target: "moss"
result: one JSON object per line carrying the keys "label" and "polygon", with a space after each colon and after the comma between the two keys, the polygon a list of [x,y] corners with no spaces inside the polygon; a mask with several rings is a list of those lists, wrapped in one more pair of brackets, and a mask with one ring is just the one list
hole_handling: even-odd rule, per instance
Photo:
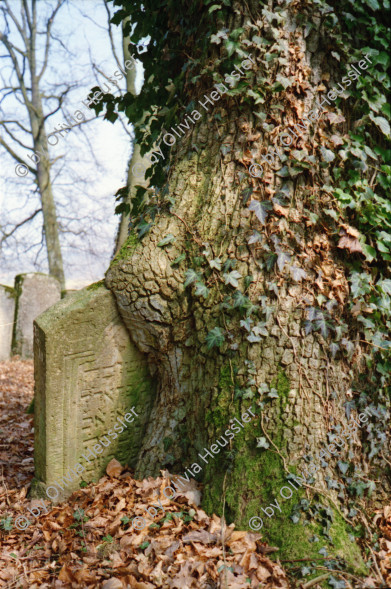
{"label": "moss", "polygon": [[[210,483],[204,492],[203,507],[208,513],[214,512],[222,516],[223,511],[223,497],[224,479],[226,479],[225,515],[228,523],[235,522],[236,528],[250,530],[249,521],[252,516],[259,516],[263,521],[263,527],[259,530],[267,544],[278,548],[277,558],[290,560],[319,557],[319,550],[324,546],[327,550],[328,554],[334,556],[338,555],[345,559],[349,570],[357,574],[367,573],[357,545],[350,540],[345,522],[334,511],[334,522],[329,531],[334,543],[334,547],[322,535],[322,525],[314,519],[302,520],[295,524],[290,518],[294,505],[298,503],[305,493],[304,488],[292,489],[292,496],[285,500],[280,494],[280,488],[289,487],[280,457],[275,453],[253,449],[249,452],[248,442],[245,431],[243,437],[235,436],[235,443],[238,453],[233,464],[226,460],[211,461],[207,467]],[[276,499],[281,511],[274,507],[274,513],[270,518],[261,511],[272,503],[276,504]],[[317,535],[320,542],[309,542],[312,535]],[[227,472],[230,466],[234,466],[231,473]],[[247,495],[243,494],[244,486],[247,490]]]}
{"label": "moss", "polygon": [[116,266],[119,262],[121,260],[129,258],[133,253],[138,245],[140,244],[140,240],[134,230],[132,230],[121,248],[115,257],[111,262],[109,268]]}
{"label": "moss", "polygon": [[34,397],[31,402],[29,406],[26,411],[27,414],[34,414],[35,397]]}
{"label": "moss", "polygon": [[100,287],[105,286],[104,281],[105,280],[100,280],[100,281],[93,283],[85,288],[88,291],[94,291],[99,289]]}
{"label": "moss", "polygon": [[361,553],[357,544],[349,538],[348,526],[347,525],[339,514],[332,508],[334,515],[334,522],[329,532],[329,533],[333,540],[335,548],[333,553],[339,555],[344,558],[348,566],[348,571],[358,574],[368,575],[368,570],[362,558]]}
{"label": "moss", "polygon": [[15,298],[16,298],[16,290],[12,287],[6,286],[8,285],[2,285],[2,284],[0,285],[10,297]]}

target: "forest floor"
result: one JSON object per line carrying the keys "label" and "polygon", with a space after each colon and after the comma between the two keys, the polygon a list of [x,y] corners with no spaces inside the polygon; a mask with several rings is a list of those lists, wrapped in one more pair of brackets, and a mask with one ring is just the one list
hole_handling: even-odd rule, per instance
{"label": "forest floor", "polygon": [[[277,560],[271,561],[267,555],[275,550],[262,541],[262,534],[234,530],[234,523],[228,526],[216,515],[208,516],[198,505],[199,492],[193,482],[173,500],[165,498],[161,490],[171,483],[167,471],[162,471],[162,477],[134,480],[131,471],[114,460],[108,465],[105,476],[96,484],[90,484],[73,493],[66,502],[53,506],[49,501],[29,500],[27,496],[34,473],[34,416],[25,413],[33,398],[33,362],[16,359],[0,363],[0,588],[15,589],[55,588],[144,589],[165,588],[180,589],[251,589],[320,588],[330,574],[325,567],[320,567],[316,579],[294,580]],[[345,573],[339,575],[334,587],[352,589],[391,586],[391,505],[374,514],[379,536],[374,574],[363,581]],[[139,531],[131,527],[131,517],[145,515],[145,509],[156,505],[158,496],[165,513]],[[296,563],[296,570],[307,563]],[[32,516],[29,509],[38,514]]]}

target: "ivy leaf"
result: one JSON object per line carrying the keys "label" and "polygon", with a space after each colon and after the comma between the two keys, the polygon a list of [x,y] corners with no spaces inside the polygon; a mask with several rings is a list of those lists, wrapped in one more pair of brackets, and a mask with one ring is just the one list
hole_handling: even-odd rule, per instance
{"label": "ivy leaf", "polygon": [[235,270],[228,274],[224,274],[225,282],[226,285],[229,284],[236,288],[239,286],[238,279],[241,278],[241,274]]}
{"label": "ivy leaf", "polygon": [[277,254],[273,253],[268,253],[267,255],[266,253],[265,259],[266,267],[268,271],[271,271],[275,264],[277,260]]}
{"label": "ivy leaf", "polygon": [[260,438],[256,438],[257,444],[256,448],[262,448],[266,449],[270,447],[270,445],[266,438],[264,437],[258,437]]}
{"label": "ivy leaf", "polygon": [[376,257],[376,252],[375,248],[370,245],[366,243],[362,243],[361,246],[362,251],[365,257],[368,262],[372,262]]}
{"label": "ivy leaf", "polygon": [[251,326],[250,324],[254,321],[249,317],[248,317],[244,320],[240,320],[240,326],[243,327],[249,332],[251,331]]}
{"label": "ivy leaf", "polygon": [[341,470],[342,474],[346,474],[347,471],[349,467],[349,463],[341,461],[339,461],[337,462],[340,472]]}
{"label": "ivy leaf", "polygon": [[230,145],[224,145],[224,144],[220,146],[220,151],[222,152],[224,156],[228,154],[232,149],[232,146]]}
{"label": "ivy leaf", "polygon": [[206,344],[208,349],[212,349],[214,347],[219,347],[224,343],[225,339],[224,335],[222,331],[219,327],[215,327],[209,332],[208,333],[205,339]]}
{"label": "ivy leaf", "polygon": [[253,332],[257,335],[268,336],[269,334],[266,328],[265,329],[266,322],[260,322],[253,328]]}
{"label": "ivy leaf", "polygon": [[171,263],[171,266],[174,266],[179,264],[186,258],[186,254],[182,253]]}
{"label": "ivy leaf", "polygon": [[335,159],[335,155],[332,151],[327,149],[322,146],[321,149],[322,159],[327,162],[331,162]]}
{"label": "ivy leaf", "polygon": [[185,278],[184,287],[186,287],[193,283],[197,280],[200,280],[200,278],[199,274],[192,269],[188,269],[185,273]]}
{"label": "ivy leaf", "polygon": [[338,344],[334,342],[332,342],[329,347],[333,359],[334,359],[336,355],[340,348]]}
{"label": "ivy leaf", "polygon": [[389,137],[390,135],[390,126],[387,120],[383,117],[376,117],[371,114],[370,112],[369,116],[374,123],[378,126],[385,136]]}
{"label": "ivy leaf", "polygon": [[226,29],[224,29],[219,31],[217,32],[219,33],[211,35],[210,39],[210,43],[220,44],[222,39],[226,39],[228,38],[227,36]]}
{"label": "ivy leaf", "polygon": [[141,221],[138,225],[137,227],[138,237],[141,239],[150,229],[152,225],[152,223],[146,223],[145,221]]}
{"label": "ivy leaf", "polygon": [[253,334],[255,333],[251,333],[251,334],[247,336],[247,340],[251,343],[253,343],[261,341],[261,338],[255,335]]}
{"label": "ivy leaf", "polygon": [[290,272],[293,279],[297,282],[301,281],[302,279],[307,277],[307,275],[306,271],[302,269],[295,265],[289,267]]}
{"label": "ivy leaf", "polygon": [[239,44],[238,43],[231,40],[227,40],[225,43],[225,45],[228,55],[228,57],[231,57],[232,55],[239,46]]}
{"label": "ivy leaf", "polygon": [[377,0],[365,0],[367,5],[373,10],[379,10],[380,8],[379,4]]}
{"label": "ivy leaf", "polygon": [[218,270],[219,271],[221,270],[221,266],[222,262],[221,262],[220,258],[216,258],[214,259],[209,261],[209,264],[211,268],[214,268]]}
{"label": "ivy leaf", "polygon": [[200,281],[196,283],[195,297],[196,296],[202,296],[206,299],[207,298],[209,294],[209,290],[205,285],[203,282]]}
{"label": "ivy leaf", "polygon": [[252,235],[249,237],[248,242],[250,245],[254,243],[260,242],[260,243],[262,242],[262,238],[261,234],[257,231],[254,231]]}
{"label": "ivy leaf", "polygon": [[253,191],[253,187],[247,187],[241,192],[241,196],[243,199],[243,204],[246,205],[248,200],[251,195]]}
{"label": "ivy leaf", "polygon": [[385,280],[381,280],[377,283],[377,287],[381,289],[383,293],[391,295],[391,279],[383,279]]}
{"label": "ivy leaf", "polygon": [[277,264],[280,271],[282,271],[286,263],[288,263],[291,259],[291,255],[285,252],[280,252],[278,255],[277,260]]}
{"label": "ivy leaf", "polygon": [[278,398],[279,396],[279,395],[276,389],[272,388],[268,394],[267,397],[272,398]]}
{"label": "ivy leaf", "polygon": [[[342,579],[338,580],[332,575],[331,574],[328,578],[328,583],[335,589],[346,589],[347,586],[344,580]],[[372,0],[371,0],[369,1],[374,1]]]}
{"label": "ivy leaf", "polygon": [[221,5],[213,4],[215,5],[213,5],[209,8],[208,13],[210,14],[217,10],[221,9]]}
{"label": "ivy leaf", "polygon": [[174,242],[177,239],[170,233],[162,239],[157,245],[159,247],[163,247]]}
{"label": "ivy leaf", "polygon": [[250,202],[249,207],[248,207],[250,211],[253,211],[261,223],[264,225],[266,221],[268,215],[268,211],[270,211],[273,207],[272,202],[268,201],[259,202],[259,201],[254,200]]}
{"label": "ivy leaf", "polygon": [[233,308],[238,308],[242,309],[246,308],[250,308],[251,304],[250,300],[244,294],[239,291],[235,291],[232,298],[233,300]]}

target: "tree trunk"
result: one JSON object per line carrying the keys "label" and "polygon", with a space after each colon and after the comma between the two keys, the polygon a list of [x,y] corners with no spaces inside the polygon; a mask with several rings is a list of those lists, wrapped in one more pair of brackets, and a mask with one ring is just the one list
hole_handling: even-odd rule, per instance
{"label": "tree trunk", "polygon": [[34,151],[40,159],[37,163],[37,182],[41,200],[44,223],[44,228],[49,270],[49,274],[58,279],[62,289],[65,289],[65,280],[59,233],[59,229],[55,203],[51,185],[50,170],[51,166],[48,154],[48,140],[44,126],[44,120],[42,100],[39,88],[39,79],[37,74],[36,53],[36,34],[37,30],[36,13],[36,7],[34,3],[32,14],[32,26],[28,62],[31,79],[31,104],[27,99],[26,104],[28,110],[33,138]]}
{"label": "tree trunk", "polygon": [[[130,206],[130,212],[122,211],[120,221],[117,233],[114,255],[115,257],[126,240],[129,234],[129,228],[130,214],[132,206],[132,202],[135,196],[136,186],[142,186],[148,189],[149,181],[145,179],[145,173],[151,165],[147,158],[141,155],[139,144],[134,143],[133,152],[128,164],[127,181],[127,196],[124,202]],[[126,79],[127,91],[134,96],[137,96],[135,83],[136,79],[136,66],[132,69],[126,70]],[[130,37],[123,34],[123,51],[124,63],[132,58],[129,49]],[[143,116],[139,122],[135,124],[135,128],[144,122],[145,116]],[[124,19],[122,30],[123,32],[125,25],[128,19]],[[136,174],[132,173],[134,168]],[[141,173],[143,167],[144,173]]]}
{"label": "tree trunk", "polygon": [[[291,13],[283,12],[283,25],[278,28],[278,44],[282,75],[301,81],[306,72],[306,99],[291,103],[279,94],[287,109],[255,108],[224,95],[205,115],[193,126],[191,132],[171,148],[169,195],[175,203],[170,212],[158,214],[149,233],[140,242],[133,231],[106,275],[106,284],[114,293],[122,316],[136,345],[145,353],[158,376],[159,387],[137,468],[137,476],[157,475],[161,468],[182,474],[188,466],[196,474],[195,462],[203,469],[198,478],[204,483],[203,506],[210,512],[225,513],[227,520],[247,529],[250,517],[262,516],[264,539],[280,548],[280,558],[314,558],[324,544],[332,554],[340,554],[352,570],[366,573],[357,546],[347,535],[345,500],[327,485],[326,478],[338,477],[335,459],[316,474],[315,491],[300,489],[288,500],[281,500],[279,490],[287,484],[287,472],[302,472],[305,454],[315,457],[327,446],[332,425],[348,426],[344,406],[352,397],[352,382],[365,367],[361,359],[363,350],[357,341],[352,359],[331,358],[326,340],[319,333],[306,333],[302,323],[324,287],[317,270],[322,267],[330,300],[336,298],[340,314],[347,303],[348,285],[338,252],[323,227],[311,222],[310,216],[335,205],[325,192],[320,203],[314,196],[314,177],[310,172],[287,178],[277,157],[260,179],[247,173],[253,155],[255,161],[277,144],[276,133],[294,124],[313,107],[323,69],[319,30],[312,33],[307,44]],[[207,464],[200,458],[226,431],[234,417],[239,418],[248,407],[257,415],[214,459],[206,455]],[[307,148],[312,154],[319,145],[319,137],[333,134],[329,125],[321,118],[309,132],[303,130],[293,149]],[[270,72],[262,59],[266,48],[251,46],[253,60],[252,88],[256,89]],[[306,496],[316,506],[307,525],[290,520],[293,506]],[[245,205],[250,187],[257,201],[269,201],[268,218],[262,225]],[[257,4],[251,3],[251,22],[263,27],[262,34],[274,44],[275,32]],[[309,542],[310,536],[322,534],[321,506],[329,505],[333,522],[328,536],[318,543]],[[338,460],[344,460],[362,447],[357,434],[344,447]],[[250,15],[235,16],[235,23],[224,23],[227,28],[247,27]],[[277,497],[281,509],[270,518],[261,512]],[[192,96],[196,104],[214,89],[195,87]],[[200,275],[193,284],[184,287],[185,270],[192,269]],[[216,345],[222,333],[226,341],[209,349],[210,332],[217,327]],[[316,179],[316,185],[333,182],[326,167]],[[196,294],[196,282],[210,289],[206,299]],[[262,111],[275,123],[273,128],[264,129]],[[284,205],[270,199],[284,193],[290,204]],[[158,243],[170,233],[176,239],[166,246]],[[279,150],[292,159],[291,148],[278,144]],[[259,241],[247,243],[254,230],[259,231]],[[297,267],[307,272],[303,281],[296,276]],[[278,266],[267,266],[273,253],[278,260]],[[377,474],[385,490],[390,491],[379,469]],[[356,460],[369,472],[362,453]],[[259,322],[258,330],[248,340],[249,330]],[[291,260],[283,267],[284,253],[291,253]],[[183,253],[187,257],[179,263],[172,262]],[[209,55],[209,64],[219,54]],[[203,38],[201,26],[196,38]]]}

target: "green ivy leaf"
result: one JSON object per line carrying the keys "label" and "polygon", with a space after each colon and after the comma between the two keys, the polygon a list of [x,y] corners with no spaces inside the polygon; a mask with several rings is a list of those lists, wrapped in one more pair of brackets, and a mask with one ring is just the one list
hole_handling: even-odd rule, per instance
{"label": "green ivy leaf", "polygon": [[390,125],[387,120],[383,117],[377,117],[371,114],[370,112],[369,116],[372,121],[378,126],[385,136],[390,137],[390,131],[391,133]]}
{"label": "green ivy leaf", "polygon": [[207,335],[205,341],[208,349],[212,349],[214,347],[219,347],[224,343],[225,339],[224,335],[222,331],[219,327],[214,327]]}
{"label": "green ivy leaf", "polygon": [[199,281],[200,279],[200,275],[192,269],[188,269],[185,273],[185,279],[184,286],[185,288],[196,281]]}
{"label": "green ivy leaf", "polygon": [[202,296],[206,299],[207,298],[209,294],[209,290],[205,285],[203,282],[200,281],[196,283],[195,297],[196,296]]}
{"label": "green ivy leaf", "polygon": [[228,274],[224,274],[225,284],[230,284],[234,287],[237,288],[239,285],[238,280],[242,277],[240,273],[235,270]]}
{"label": "green ivy leaf", "polygon": [[222,262],[221,262],[220,258],[216,258],[214,259],[209,261],[209,263],[210,267],[218,270],[219,271],[220,271],[222,266],[221,267]]}
{"label": "green ivy leaf", "polygon": [[187,254],[182,253],[171,263],[171,266],[179,265],[184,259],[185,261],[186,255]]}
{"label": "green ivy leaf", "polygon": [[175,242],[176,238],[170,233],[162,239],[157,245],[159,247],[163,247],[174,242]]}
{"label": "green ivy leaf", "polygon": [[365,0],[366,4],[373,10],[379,10],[380,8],[379,4],[377,0]]}
{"label": "green ivy leaf", "polygon": [[262,224],[265,225],[267,217],[270,210],[274,207],[270,201],[266,201],[260,202],[253,199],[248,206],[249,210],[254,212],[257,217]]}

